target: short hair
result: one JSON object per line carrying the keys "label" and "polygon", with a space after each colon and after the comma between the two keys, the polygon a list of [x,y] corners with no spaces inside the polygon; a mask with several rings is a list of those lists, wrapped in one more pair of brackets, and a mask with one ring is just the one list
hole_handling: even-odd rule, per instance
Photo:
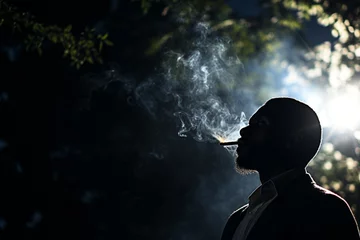
{"label": "short hair", "polygon": [[322,136],[322,128],[318,117],[315,111],[311,107],[304,103],[293,98],[283,97],[278,98],[272,98],[265,103],[263,107],[270,119],[272,125],[281,138],[286,140],[297,139],[297,146],[291,149],[291,153],[290,157],[297,161],[293,162],[299,164],[305,168],[308,163],[317,153],[321,144]]}

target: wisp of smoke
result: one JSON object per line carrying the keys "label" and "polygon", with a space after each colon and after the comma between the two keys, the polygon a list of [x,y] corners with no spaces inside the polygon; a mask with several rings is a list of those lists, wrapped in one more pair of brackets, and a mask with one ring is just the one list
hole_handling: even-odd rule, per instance
{"label": "wisp of smoke", "polygon": [[[161,77],[155,79],[150,79],[137,86],[135,94],[137,100],[153,117],[157,116],[160,110],[174,116],[179,120],[180,126],[178,133],[179,137],[185,137],[190,136],[199,141],[215,141],[236,140],[239,136],[239,131],[245,122],[245,113],[235,111],[233,94],[241,78],[243,71],[243,67],[241,62],[232,52],[230,48],[230,42],[225,40],[214,37],[210,37],[210,30],[206,24],[198,24],[195,28],[195,33],[200,35],[193,42],[183,44],[185,49],[181,52],[167,51],[161,68],[162,70]],[[161,103],[169,103],[166,108],[158,109]]]}

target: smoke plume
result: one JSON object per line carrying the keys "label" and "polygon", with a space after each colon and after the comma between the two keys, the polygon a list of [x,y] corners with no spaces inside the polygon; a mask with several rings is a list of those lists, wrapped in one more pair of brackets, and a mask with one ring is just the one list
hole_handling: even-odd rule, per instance
{"label": "smoke plume", "polygon": [[198,24],[194,29],[194,35],[198,36],[195,40],[184,43],[182,48],[178,51],[166,51],[159,78],[149,79],[136,87],[135,92],[136,100],[155,118],[162,114],[172,115],[178,119],[179,127],[178,136],[185,137],[189,136],[198,141],[233,140],[239,138],[239,129],[244,125],[245,119],[245,114],[236,109],[234,98],[234,90],[238,85],[243,73],[243,66],[240,60],[231,52],[230,41],[211,36],[211,32],[206,24]]}

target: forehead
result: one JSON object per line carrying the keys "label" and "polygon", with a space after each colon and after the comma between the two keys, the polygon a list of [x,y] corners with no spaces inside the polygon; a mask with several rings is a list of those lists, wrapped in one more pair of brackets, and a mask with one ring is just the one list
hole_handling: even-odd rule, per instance
{"label": "forehead", "polygon": [[263,106],[258,109],[251,117],[249,120],[249,123],[254,121],[258,121],[265,118],[267,119],[269,118],[268,114],[269,116],[267,109],[268,111],[268,106],[263,105]]}

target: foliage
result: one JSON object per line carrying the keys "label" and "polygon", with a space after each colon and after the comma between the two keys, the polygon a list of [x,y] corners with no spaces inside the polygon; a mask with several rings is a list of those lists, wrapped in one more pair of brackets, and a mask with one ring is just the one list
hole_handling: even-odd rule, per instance
{"label": "foliage", "polygon": [[[323,74],[329,79],[331,85],[339,86],[337,79],[331,79],[332,71],[326,71],[335,66],[336,64],[338,69],[342,68],[346,68],[346,71],[351,72],[345,81],[349,82],[352,80],[351,77],[355,72],[360,72],[360,65],[359,61],[360,53],[360,46],[359,42],[360,36],[360,19],[358,16],[360,12],[360,2],[358,1],[319,0],[310,1],[308,0],[295,1],[291,0],[278,1],[280,0],[272,0],[271,2],[279,8],[296,12],[299,21],[308,20],[312,17],[316,17],[318,23],[325,27],[330,27],[332,36],[337,39],[330,45],[334,50],[329,58],[323,58],[321,52],[316,52],[312,56],[309,53],[308,57],[318,62],[318,66],[323,70]],[[329,43],[323,43],[326,45]]]}
{"label": "foliage", "polygon": [[24,38],[23,42],[26,46],[26,50],[37,50],[38,54],[41,55],[43,51],[43,45],[46,40],[54,44],[60,44],[64,50],[63,56],[69,58],[72,65],[74,65],[78,68],[87,62],[92,64],[96,62],[102,63],[101,52],[104,45],[111,46],[114,44],[108,39],[108,34],[96,34],[94,29],[90,29],[86,28],[84,32],[81,33],[79,37],[75,36],[72,32],[72,25],[69,25],[63,28],[57,25],[47,25],[36,21],[34,16],[27,12],[23,12],[8,3],[4,0],[0,0],[0,26],[11,29],[13,33],[24,34]]}

